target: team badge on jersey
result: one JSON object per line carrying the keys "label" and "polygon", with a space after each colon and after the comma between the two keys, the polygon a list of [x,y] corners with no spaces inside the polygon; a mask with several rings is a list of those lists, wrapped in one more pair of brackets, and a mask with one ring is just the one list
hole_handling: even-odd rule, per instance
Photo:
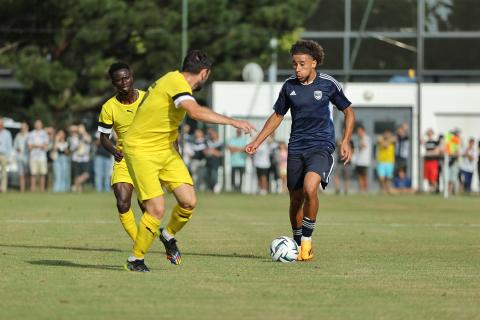
{"label": "team badge on jersey", "polygon": [[314,97],[316,100],[320,100],[322,97],[322,91],[318,90],[314,91]]}

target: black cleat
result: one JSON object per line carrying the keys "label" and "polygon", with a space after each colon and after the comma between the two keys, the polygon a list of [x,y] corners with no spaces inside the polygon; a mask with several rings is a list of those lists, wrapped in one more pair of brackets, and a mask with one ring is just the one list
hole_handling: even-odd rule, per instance
{"label": "black cleat", "polygon": [[163,228],[161,228],[159,234],[160,241],[164,244],[166,250],[167,260],[169,260],[172,264],[176,265],[180,265],[181,263],[181,255],[179,250],[176,244],[176,240],[177,239],[173,238],[168,241],[164,238],[162,234]]}
{"label": "black cleat", "polygon": [[127,260],[127,262],[124,266],[127,271],[138,272],[150,272],[149,268],[145,265],[144,260],[136,259],[138,260],[130,261]]}

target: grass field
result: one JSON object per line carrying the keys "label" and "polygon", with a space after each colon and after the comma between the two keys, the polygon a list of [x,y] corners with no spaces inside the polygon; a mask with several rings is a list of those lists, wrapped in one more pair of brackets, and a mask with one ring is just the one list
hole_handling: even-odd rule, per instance
{"label": "grass field", "polygon": [[[0,238],[0,319],[480,319],[480,197],[459,197],[446,200],[432,196],[321,196],[321,207],[314,238],[316,258],[313,262],[285,264],[271,262],[267,250],[272,239],[280,235],[290,235],[287,212],[288,197],[275,195],[263,197],[229,194],[223,195],[199,194],[198,208],[194,218],[178,237],[184,263],[180,266],[169,265],[160,243],[156,242],[146,260],[152,272],[148,274],[128,273],[122,267],[132,245],[117,220],[112,194],[12,194],[0,194],[0,220],[2,227]],[[170,208],[173,200],[168,197],[167,202]]]}

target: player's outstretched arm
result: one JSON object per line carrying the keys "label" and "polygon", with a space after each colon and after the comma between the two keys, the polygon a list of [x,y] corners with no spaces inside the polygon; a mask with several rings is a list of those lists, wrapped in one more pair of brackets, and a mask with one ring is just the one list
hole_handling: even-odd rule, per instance
{"label": "player's outstretched arm", "polygon": [[254,126],[247,121],[234,119],[217,113],[210,109],[199,105],[196,101],[192,100],[183,100],[179,106],[184,109],[191,118],[195,120],[209,123],[218,124],[230,125],[236,128],[243,130],[244,133],[251,133],[255,131]]}
{"label": "player's outstretched arm", "polygon": [[250,154],[254,154],[257,150],[259,146],[263,143],[266,138],[271,135],[280,124],[282,121],[284,117],[281,115],[274,112],[267,120],[264,126],[261,131],[254,140],[245,147],[245,151]]}
{"label": "player's outstretched arm", "polygon": [[352,106],[350,106],[343,110],[345,118],[345,125],[343,137],[341,145],[341,151],[340,149],[341,156],[341,160],[344,161],[344,165],[346,165],[350,162],[352,155],[352,151],[350,145],[350,141],[352,134],[354,126],[355,118],[354,112]]}

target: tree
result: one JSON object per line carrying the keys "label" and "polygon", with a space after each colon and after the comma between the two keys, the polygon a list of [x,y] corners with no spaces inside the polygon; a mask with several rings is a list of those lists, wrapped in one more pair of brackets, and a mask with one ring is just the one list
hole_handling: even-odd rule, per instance
{"label": "tree", "polygon": [[[176,69],[180,66],[181,12],[181,1],[171,0],[156,1],[142,0],[137,1],[125,0],[48,0],[38,1],[33,11],[30,0],[2,0],[0,16],[1,25],[0,42],[0,66],[5,66],[13,70],[15,77],[25,86],[23,106],[31,117],[38,117],[51,124],[56,119],[68,120],[68,115],[98,108],[105,99],[112,94],[106,72],[110,63],[119,60],[132,64],[137,79],[144,79],[150,83],[166,71]],[[272,36],[281,38],[302,25],[317,3],[313,0],[305,1],[287,0],[280,2],[273,0],[243,1],[213,0],[191,0],[189,4],[189,48],[201,48],[211,56],[215,66],[213,79],[240,80],[241,70],[246,62],[255,61],[266,67],[269,63],[269,40]]]}

